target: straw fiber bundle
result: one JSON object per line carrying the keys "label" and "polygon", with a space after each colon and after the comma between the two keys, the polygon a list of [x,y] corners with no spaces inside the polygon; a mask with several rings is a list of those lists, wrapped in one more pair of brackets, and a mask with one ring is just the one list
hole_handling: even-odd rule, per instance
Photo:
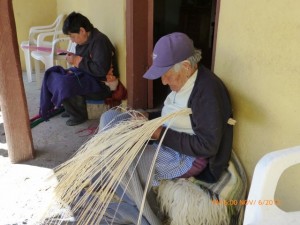
{"label": "straw fiber bundle", "polygon": [[[73,157],[55,169],[54,174],[58,179],[58,183],[54,190],[59,206],[62,210],[68,205],[72,205],[72,210],[77,216],[77,220],[76,224],[99,224],[105,212],[108,205],[112,200],[116,200],[115,192],[117,188],[132,162],[142,153],[155,130],[166,122],[172,123],[172,120],[178,116],[191,114],[191,110],[187,108],[149,121],[138,112],[133,110],[126,112],[132,115],[130,119],[115,123],[113,121],[109,124],[80,148]],[[58,220],[54,218],[48,218],[43,221],[46,224],[61,224],[63,220]],[[159,147],[158,146],[149,174],[153,168]],[[48,217],[53,207],[49,206]],[[141,207],[140,217],[143,210]],[[150,178],[148,178],[148,186]],[[92,199],[91,194],[94,196]]]}

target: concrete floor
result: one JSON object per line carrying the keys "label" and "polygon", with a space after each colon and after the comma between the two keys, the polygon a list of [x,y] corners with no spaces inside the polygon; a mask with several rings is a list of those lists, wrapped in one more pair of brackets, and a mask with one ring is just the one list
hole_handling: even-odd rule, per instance
{"label": "concrete floor", "polygon": [[[45,210],[46,202],[53,197],[51,191],[52,184],[53,180],[46,180],[52,172],[54,168],[64,162],[71,157],[78,148],[92,136],[92,132],[97,128],[99,120],[91,120],[79,125],[71,127],[65,124],[67,118],[63,118],[59,115],[50,119],[50,121],[41,123],[32,129],[32,134],[35,152],[35,159],[18,164],[11,164],[8,157],[7,148],[5,137],[5,132],[3,128],[3,119],[0,111],[0,205],[0,225],[34,224],[35,218]],[[26,76],[23,77],[29,111],[30,118],[37,114],[39,109],[39,105],[40,89],[35,82],[28,83]]]}

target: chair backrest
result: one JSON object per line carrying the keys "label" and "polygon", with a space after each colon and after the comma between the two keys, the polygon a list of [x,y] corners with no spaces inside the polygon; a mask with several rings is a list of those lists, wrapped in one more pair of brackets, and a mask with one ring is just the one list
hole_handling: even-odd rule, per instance
{"label": "chair backrest", "polygon": [[270,225],[295,224],[299,224],[300,218],[300,211],[292,212],[285,212],[277,206],[278,200],[274,199],[277,184],[281,175],[287,168],[300,163],[300,146],[290,148],[269,153],[259,160],[255,168],[248,197],[248,203],[246,207],[243,225]]}
{"label": "chair backrest", "polygon": [[[53,40],[57,38],[59,31],[60,33],[61,22],[63,18],[63,14],[59,14],[53,23],[49,25],[31,27],[29,30],[29,35],[28,40],[22,41],[20,45],[21,48],[24,52],[25,63],[26,67],[26,72],[28,77],[28,81],[31,82],[32,80],[32,73],[31,56],[32,51],[37,51],[38,47],[42,47],[51,48]],[[50,33],[48,32],[53,32],[52,37],[51,35],[50,41],[41,40],[39,44],[38,42],[38,38],[40,34]],[[39,66],[38,62],[35,61],[35,63],[36,77],[39,77]],[[36,78],[36,81],[40,79]]]}
{"label": "chair backrest", "polygon": [[[42,33],[54,32],[53,36],[52,41],[57,38],[57,32],[60,32],[61,24],[63,18],[63,14],[59,14],[53,23],[49,25],[37,26],[31,27],[29,31],[29,45],[37,45],[37,36]],[[48,44],[49,46],[49,41]]]}

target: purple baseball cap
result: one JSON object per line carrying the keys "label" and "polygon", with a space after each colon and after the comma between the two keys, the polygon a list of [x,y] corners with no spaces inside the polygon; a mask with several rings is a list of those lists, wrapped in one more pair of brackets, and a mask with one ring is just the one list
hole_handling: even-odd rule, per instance
{"label": "purple baseball cap", "polygon": [[194,54],[194,47],[193,42],[185,33],[176,32],[164,36],[159,39],[155,45],[153,52],[153,62],[151,66],[148,70],[143,76],[144,78],[152,80],[159,78],[163,75],[174,65],[180,62],[185,60]]}

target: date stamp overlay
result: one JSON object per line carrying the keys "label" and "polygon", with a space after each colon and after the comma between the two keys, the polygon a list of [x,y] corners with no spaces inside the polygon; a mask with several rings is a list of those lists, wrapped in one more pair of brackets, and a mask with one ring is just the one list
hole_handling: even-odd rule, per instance
{"label": "date stamp overlay", "polygon": [[214,199],[213,201],[212,199],[212,204],[217,205],[234,206],[243,206],[252,205],[265,206],[280,205],[280,201],[278,200],[220,200]]}

